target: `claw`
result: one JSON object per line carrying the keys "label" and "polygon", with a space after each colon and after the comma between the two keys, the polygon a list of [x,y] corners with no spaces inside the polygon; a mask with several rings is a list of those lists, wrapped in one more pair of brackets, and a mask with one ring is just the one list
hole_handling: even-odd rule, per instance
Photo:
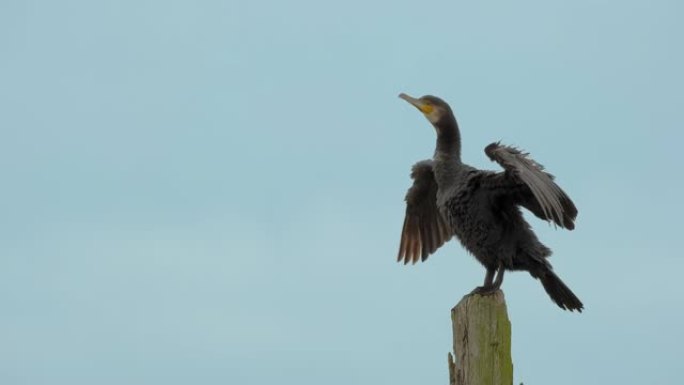
{"label": "claw", "polygon": [[470,295],[477,294],[485,296],[487,295],[491,295],[495,293],[499,290],[499,288],[493,285],[491,286],[479,286],[472,290],[470,294]]}

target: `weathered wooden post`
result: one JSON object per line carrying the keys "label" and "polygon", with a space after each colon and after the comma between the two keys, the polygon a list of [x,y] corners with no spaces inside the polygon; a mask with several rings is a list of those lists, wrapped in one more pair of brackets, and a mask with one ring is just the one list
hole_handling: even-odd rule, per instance
{"label": "weathered wooden post", "polygon": [[452,309],[451,313],[453,328],[453,341],[454,355],[448,354],[450,385],[513,385],[513,367],[511,355],[511,324],[509,320],[503,292],[499,290],[493,294],[487,295],[472,294],[466,296]]}

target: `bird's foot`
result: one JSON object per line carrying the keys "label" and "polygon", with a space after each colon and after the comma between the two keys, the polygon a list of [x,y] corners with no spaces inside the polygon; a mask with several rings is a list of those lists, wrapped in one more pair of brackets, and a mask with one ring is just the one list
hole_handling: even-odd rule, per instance
{"label": "bird's foot", "polygon": [[470,294],[470,295],[475,294],[483,295],[483,296],[487,295],[491,295],[497,292],[499,289],[497,286],[493,285],[489,286],[479,286],[472,290]]}

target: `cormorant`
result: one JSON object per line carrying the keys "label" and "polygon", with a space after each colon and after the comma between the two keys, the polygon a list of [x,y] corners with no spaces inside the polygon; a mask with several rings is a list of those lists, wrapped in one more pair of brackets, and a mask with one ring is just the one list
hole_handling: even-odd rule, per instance
{"label": "cormorant", "polygon": [[454,235],[461,243],[486,269],[484,284],[472,292],[483,294],[493,293],[501,287],[505,270],[524,270],[540,280],[545,290],[554,302],[563,309],[582,311],[583,304],[555,273],[547,260],[552,251],[540,242],[521,213],[520,207],[524,207],[538,217],[568,230],[574,229],[574,221],[578,212],[573,202],[541,165],[516,148],[503,145],[498,141],[485,147],[485,154],[504,168],[503,173],[476,169],[461,162],[461,142],[459,128],[450,106],[440,98],[429,95],[417,99],[402,93],[400,97],[419,109],[435,128],[437,136],[436,149],[432,159],[420,161],[413,166],[411,174],[413,182],[406,195],[406,211],[397,261],[408,263],[426,259]]}

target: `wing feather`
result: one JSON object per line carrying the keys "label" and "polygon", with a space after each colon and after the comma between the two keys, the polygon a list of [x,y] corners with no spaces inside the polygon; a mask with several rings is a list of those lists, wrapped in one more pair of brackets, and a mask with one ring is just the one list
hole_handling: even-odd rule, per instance
{"label": "wing feather", "polygon": [[551,221],[557,225],[570,229],[574,229],[574,221],[577,215],[577,210],[573,202],[567,195],[554,181],[554,177],[545,171],[543,166],[530,158],[528,154],[514,147],[506,146],[497,142],[489,145],[485,148],[485,152],[488,157],[502,166],[505,170],[505,174],[494,174],[489,178],[497,181],[502,190],[506,192],[511,196],[516,196],[518,203],[527,208],[540,218]]}
{"label": "wing feather", "polygon": [[451,238],[451,233],[438,208],[436,200],[437,186],[434,176],[432,160],[417,162],[413,167],[411,174],[414,183],[409,189],[406,196],[406,211],[397,260],[406,264],[425,260],[447,241]]}

